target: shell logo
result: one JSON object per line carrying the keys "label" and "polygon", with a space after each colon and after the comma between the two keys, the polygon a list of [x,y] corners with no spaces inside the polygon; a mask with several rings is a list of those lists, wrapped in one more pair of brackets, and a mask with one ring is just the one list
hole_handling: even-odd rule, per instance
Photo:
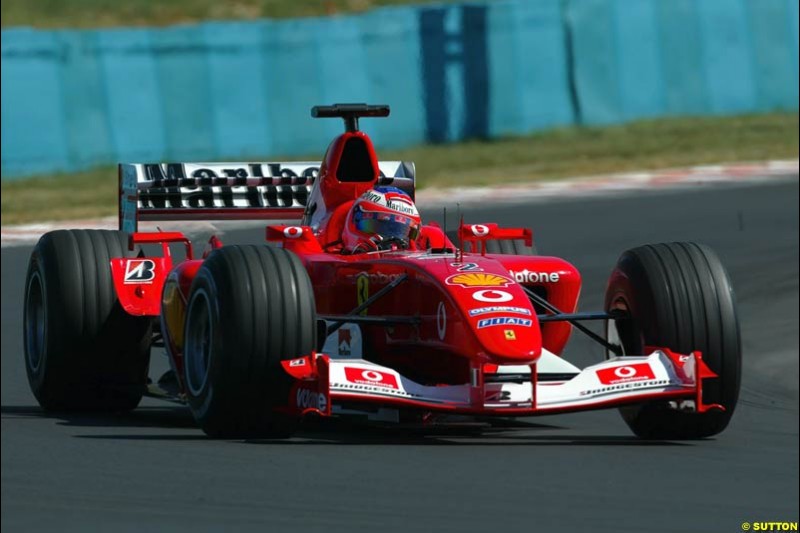
{"label": "shell logo", "polygon": [[458,285],[462,287],[504,287],[513,281],[504,276],[488,273],[463,273],[452,275],[446,279],[446,283],[450,285]]}

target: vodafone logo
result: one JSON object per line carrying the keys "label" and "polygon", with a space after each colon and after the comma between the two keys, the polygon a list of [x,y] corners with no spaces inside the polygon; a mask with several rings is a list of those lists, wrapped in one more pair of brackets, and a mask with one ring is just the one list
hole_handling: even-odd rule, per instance
{"label": "vodafone logo", "polygon": [[488,235],[490,230],[487,226],[478,224],[479,225],[472,225],[471,228],[472,233],[476,236],[481,237]]}
{"label": "vodafone logo", "polygon": [[351,383],[389,388],[394,389],[400,389],[396,377],[392,374],[376,370],[351,367],[345,367],[345,376],[347,381]]}
{"label": "vodafone logo", "polygon": [[614,372],[615,375],[621,378],[629,378],[636,375],[636,371],[633,367],[627,366],[622,367],[618,367]]}
{"label": "vodafone logo", "polygon": [[325,395],[309,389],[302,387],[297,390],[295,401],[298,409],[317,409],[323,412],[327,409],[327,399]]}
{"label": "vodafone logo", "polygon": [[509,274],[519,283],[556,283],[560,280],[560,276],[558,272],[532,272],[526,269],[521,271],[509,271]]}
{"label": "vodafone logo", "polygon": [[511,301],[513,297],[508,291],[488,289],[477,291],[471,295],[476,300],[481,302],[498,303]]}
{"label": "vodafone logo", "polygon": [[303,233],[303,228],[295,226],[287,226],[283,231],[284,236],[289,239],[295,239],[300,237]]}
{"label": "vodafone logo", "polygon": [[654,380],[655,376],[651,366],[647,363],[637,363],[635,364],[597,370],[597,374],[598,378],[602,384],[609,385],[639,381]]}
{"label": "vodafone logo", "polygon": [[361,373],[361,377],[371,382],[379,382],[383,380],[383,375],[379,372],[370,370],[366,370]]}

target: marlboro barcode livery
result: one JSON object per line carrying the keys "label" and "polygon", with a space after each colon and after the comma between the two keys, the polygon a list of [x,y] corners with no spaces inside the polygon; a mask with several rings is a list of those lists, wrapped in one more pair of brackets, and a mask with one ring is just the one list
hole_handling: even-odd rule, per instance
{"label": "marlboro barcode livery", "polygon": [[[125,164],[119,165],[119,231],[60,230],[43,235],[31,256],[25,290],[25,353],[29,384],[42,407],[52,410],[133,410],[145,394],[187,403],[202,430],[214,437],[290,436],[304,417],[355,417],[426,425],[438,419],[432,413],[489,416],[528,416],[617,407],[634,433],[644,438],[702,439],[726,428],[738,400],[741,361],[738,319],[729,280],[715,253],[705,246],[686,242],[644,245],[624,252],[610,274],[603,310],[577,313],[582,278],[574,266],[564,259],[536,254],[530,229],[504,228],[494,223],[460,224],[453,233],[421,217],[414,203],[415,167],[411,162],[379,161],[369,137],[359,129],[359,117],[388,117],[388,105],[340,104],[312,108],[312,116],[343,118],[346,131],[334,139],[320,162]],[[266,220],[266,243],[226,246],[214,235],[199,255],[183,232],[139,231],[140,220]],[[582,369],[561,357],[574,329],[602,345],[607,358]],[[172,369],[154,384],[147,377],[152,347],[164,348]],[[605,336],[585,327],[586,320],[605,324]],[[184,259],[174,261],[169,246],[185,246]]]}

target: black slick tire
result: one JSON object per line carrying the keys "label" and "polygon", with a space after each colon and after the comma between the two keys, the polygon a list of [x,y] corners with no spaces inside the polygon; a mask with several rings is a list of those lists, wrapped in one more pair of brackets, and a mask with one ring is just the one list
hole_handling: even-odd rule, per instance
{"label": "black slick tire", "polygon": [[227,246],[212,252],[200,268],[191,288],[185,326],[184,374],[188,403],[197,422],[209,436],[221,438],[278,438],[290,436],[298,421],[274,410],[287,404],[292,381],[282,368],[280,361],[310,354],[316,345],[316,311],[313,290],[307,273],[296,255],[283,249],[264,246]]}
{"label": "black slick tire", "polygon": [[97,230],[60,230],[47,233],[40,238],[31,255],[26,278],[23,328],[26,371],[32,392],[42,407],[50,411],[124,411],[136,408],[145,390],[152,333],[152,318],[130,316],[122,308],[115,293],[109,260],[113,258],[133,256],[127,248],[128,236],[125,232]]}
{"label": "black slick tire", "polygon": [[621,415],[636,435],[650,439],[698,439],[718,434],[728,425],[737,403],[741,377],[741,354],[740,331],[733,291],[727,274],[717,255],[708,246],[692,243],[679,242],[641,246],[622,253],[610,278],[605,297],[605,310],[629,313],[630,319],[614,320],[607,322],[608,341],[621,347],[626,355],[643,354],[643,346],[663,346],[684,355],[699,349],[707,365],[720,377],[703,381],[703,402],[723,404],[725,411],[711,410],[701,414],[673,409],[663,402],[654,402],[622,408]]}

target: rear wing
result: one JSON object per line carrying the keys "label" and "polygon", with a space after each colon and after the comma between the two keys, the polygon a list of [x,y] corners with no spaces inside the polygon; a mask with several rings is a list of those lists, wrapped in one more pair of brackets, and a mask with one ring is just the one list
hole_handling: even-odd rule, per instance
{"label": "rear wing", "polygon": [[[130,233],[137,232],[139,221],[190,220],[301,220],[312,188],[318,177],[320,162],[208,163],[192,163],[152,164],[119,164],[119,229]],[[415,168],[413,162],[397,161],[380,161],[379,165],[380,175],[378,184],[398,187],[414,198]]]}

